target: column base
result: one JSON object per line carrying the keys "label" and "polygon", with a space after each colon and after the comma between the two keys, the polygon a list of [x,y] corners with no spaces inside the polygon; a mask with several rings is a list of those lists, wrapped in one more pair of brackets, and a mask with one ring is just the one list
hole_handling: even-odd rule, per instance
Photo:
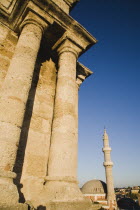
{"label": "column base", "polygon": [[12,172],[10,172],[0,171],[0,207],[3,206],[13,206],[17,205],[19,200],[19,196],[18,191],[16,186],[13,182],[13,178],[17,177],[16,176],[16,174]]}
{"label": "column base", "polygon": [[21,180],[21,182],[23,186],[21,190],[21,191],[23,194],[26,201],[30,201],[32,203],[34,200],[36,203],[36,205],[41,204],[39,203],[40,201],[40,195],[43,190],[43,187],[44,179],[38,177],[30,176],[32,177],[28,176],[27,176],[25,180],[25,178]]}
{"label": "column base", "polygon": [[69,181],[67,177],[67,181],[61,180],[61,178],[58,182],[58,180],[49,180],[45,183],[44,188],[44,190],[46,201],[68,201],[81,200],[81,202],[84,198],[84,197],[78,186],[77,181],[74,182],[70,177]]}
{"label": "column base", "polygon": [[0,210],[28,210],[28,208],[29,206],[25,204],[21,204],[19,203],[16,205],[6,206],[0,205]]}
{"label": "column base", "polygon": [[73,201],[57,202],[52,202],[48,203],[44,206],[41,206],[37,208],[38,210],[45,209],[45,206],[47,210],[98,210],[102,208],[100,207],[102,206],[98,205],[99,206],[91,204],[91,202],[90,201],[85,199],[86,200],[81,201],[77,200]]}
{"label": "column base", "polygon": [[40,195],[40,206],[36,205],[34,201],[33,205],[36,206],[34,207],[41,210],[42,209],[46,207],[47,210],[92,210],[92,204],[89,200],[84,197],[78,186],[76,182],[72,182],[72,180],[68,182],[69,181],[52,181],[50,180],[49,182],[48,180],[44,186],[43,192]]}

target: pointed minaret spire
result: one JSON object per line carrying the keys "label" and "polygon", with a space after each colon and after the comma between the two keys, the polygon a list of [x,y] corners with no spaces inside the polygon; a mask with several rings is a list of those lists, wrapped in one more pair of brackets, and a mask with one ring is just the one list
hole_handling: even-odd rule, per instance
{"label": "pointed minaret spire", "polygon": [[105,168],[106,177],[107,191],[107,201],[110,208],[111,209],[116,209],[116,199],[114,189],[113,177],[112,172],[113,162],[111,161],[111,157],[110,152],[111,154],[111,148],[109,146],[109,140],[108,135],[105,128],[104,127],[103,142],[103,146],[104,158],[104,162],[103,164]]}

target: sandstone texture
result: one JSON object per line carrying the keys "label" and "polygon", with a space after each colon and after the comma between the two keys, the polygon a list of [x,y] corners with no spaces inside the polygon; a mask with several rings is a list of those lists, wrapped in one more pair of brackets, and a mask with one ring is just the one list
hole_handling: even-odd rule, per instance
{"label": "sandstone texture", "polygon": [[30,209],[65,210],[82,210],[99,209],[100,207],[94,206],[84,198],[78,186],[77,173],[78,128],[78,91],[80,86],[85,79],[93,73],[77,61],[80,55],[97,42],[95,38],[90,34],[77,22],[69,15],[69,11],[75,6],[77,0],[48,0],[44,1],[30,0],[2,0],[0,3],[0,11],[1,15],[0,20],[0,146],[0,209],[26,209]]}

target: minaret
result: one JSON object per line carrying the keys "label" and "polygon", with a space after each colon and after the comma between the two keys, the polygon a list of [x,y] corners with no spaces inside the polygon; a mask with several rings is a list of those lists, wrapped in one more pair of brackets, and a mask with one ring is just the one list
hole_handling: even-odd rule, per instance
{"label": "minaret", "polygon": [[114,189],[113,176],[112,172],[113,162],[111,161],[111,157],[110,152],[111,154],[111,148],[109,146],[109,141],[108,136],[106,132],[106,129],[104,129],[103,142],[103,146],[104,158],[104,162],[103,164],[105,168],[106,177],[107,191],[107,201],[110,208],[111,209],[116,209],[116,199]]}

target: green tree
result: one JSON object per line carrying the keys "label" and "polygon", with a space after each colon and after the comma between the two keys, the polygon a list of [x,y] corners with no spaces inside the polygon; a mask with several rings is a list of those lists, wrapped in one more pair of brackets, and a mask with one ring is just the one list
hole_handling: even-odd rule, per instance
{"label": "green tree", "polygon": [[137,195],[138,194],[130,193],[130,198],[133,199],[137,199],[138,198]]}

